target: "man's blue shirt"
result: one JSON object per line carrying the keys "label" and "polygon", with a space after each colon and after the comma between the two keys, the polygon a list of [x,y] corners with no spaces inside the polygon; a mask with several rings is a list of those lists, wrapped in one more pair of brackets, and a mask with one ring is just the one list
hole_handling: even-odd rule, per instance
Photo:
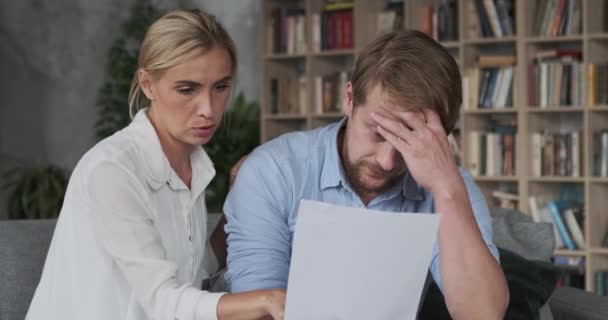
{"label": "man's blue shirt", "polygon": [[[293,234],[300,200],[306,199],[353,207],[366,208],[360,199],[348,182],[338,154],[337,140],[339,131],[345,120],[314,130],[286,134],[257,148],[243,164],[225,203],[224,209],[228,222],[225,228],[228,235],[228,269],[225,275],[233,293],[260,289],[287,288]],[[435,213],[435,207],[432,195],[421,187],[407,172],[402,182],[371,201],[367,209],[403,213]],[[474,214],[484,240],[492,254],[498,259],[498,251],[493,242],[491,220],[485,198],[469,174],[460,169],[464,179]],[[435,281],[441,289],[439,246],[437,241],[429,269]]]}

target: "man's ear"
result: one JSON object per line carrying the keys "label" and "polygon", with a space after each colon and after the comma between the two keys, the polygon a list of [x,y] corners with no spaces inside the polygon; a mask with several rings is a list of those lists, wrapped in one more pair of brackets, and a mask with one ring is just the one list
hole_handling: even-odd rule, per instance
{"label": "man's ear", "polygon": [[352,117],[353,107],[353,88],[352,83],[350,80],[346,85],[346,89],[344,95],[345,95],[343,101],[343,108],[346,115],[350,118]]}
{"label": "man's ear", "polygon": [[140,68],[137,72],[138,77],[138,81],[141,89],[144,94],[150,101],[154,101],[154,92],[152,84],[152,78],[150,74],[144,70]]}

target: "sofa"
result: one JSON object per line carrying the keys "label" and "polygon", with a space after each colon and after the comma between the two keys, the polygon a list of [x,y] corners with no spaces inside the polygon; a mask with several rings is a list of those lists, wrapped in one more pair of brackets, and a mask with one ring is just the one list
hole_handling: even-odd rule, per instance
{"label": "sofa", "polygon": [[[502,261],[510,285],[512,309],[519,303],[536,312],[532,318],[527,314],[510,313],[509,319],[530,319],[553,320],[585,320],[608,319],[608,298],[595,295],[582,290],[570,288],[559,288],[553,291],[553,286],[546,284],[554,280],[555,274],[551,268],[551,264],[545,261],[536,261],[531,257],[525,258],[515,252],[523,250],[541,256],[544,248],[526,246],[521,237],[513,236],[513,230],[518,235],[535,233],[539,229],[531,228],[525,233],[527,221],[521,222],[524,218],[516,213],[504,212],[494,215],[495,238],[502,236],[506,239],[499,239],[507,249],[501,248],[504,258],[511,254],[510,265]],[[0,320],[20,320],[24,318],[39,280],[55,225],[55,220],[11,221],[0,221],[0,287]],[[437,287],[431,287],[423,302],[420,315],[420,319],[450,319]],[[513,292],[518,284],[527,288],[526,296],[517,295]],[[504,225],[513,227],[511,232],[501,232],[500,220]],[[216,215],[210,219],[210,229],[217,220]],[[540,289],[535,283],[545,283]],[[515,272],[522,269],[522,263],[526,272]],[[509,242],[509,237],[513,238],[514,242]],[[531,265],[536,265],[535,269],[530,269]]]}
{"label": "sofa", "polygon": [[24,319],[34,292],[38,284],[55,225],[55,220],[29,220],[25,221],[5,220],[0,222],[0,320],[20,320]]}

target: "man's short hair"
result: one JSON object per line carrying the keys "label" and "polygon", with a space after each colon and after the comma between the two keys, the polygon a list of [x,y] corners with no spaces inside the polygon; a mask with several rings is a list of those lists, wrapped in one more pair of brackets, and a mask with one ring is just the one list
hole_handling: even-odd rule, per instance
{"label": "man's short hair", "polygon": [[439,115],[446,133],[450,133],[454,126],[457,119],[462,101],[461,82],[461,77],[457,63],[447,50],[433,39],[421,32],[413,30],[400,30],[381,35],[363,49],[355,64],[352,78],[354,107],[365,103],[368,94],[378,83],[384,92],[397,103],[406,105],[416,108],[431,108]]}

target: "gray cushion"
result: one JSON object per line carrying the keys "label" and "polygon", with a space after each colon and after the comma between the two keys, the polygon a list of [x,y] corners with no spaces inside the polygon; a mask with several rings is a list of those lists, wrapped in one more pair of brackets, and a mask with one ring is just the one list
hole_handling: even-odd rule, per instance
{"label": "gray cushion", "polygon": [[552,223],[536,223],[528,216],[512,209],[492,208],[491,213],[493,220],[494,241],[496,246],[513,252],[529,260],[534,260],[549,261],[554,251],[554,236]]}
{"label": "gray cushion", "polygon": [[33,220],[29,221],[11,220],[0,221],[0,320],[24,319],[28,308],[39,281],[47,253],[55,226],[56,220]]}
{"label": "gray cushion", "polygon": [[567,287],[560,287],[555,290],[549,302],[554,320],[595,320],[608,319],[608,297],[599,296],[595,294],[579,289]]}

